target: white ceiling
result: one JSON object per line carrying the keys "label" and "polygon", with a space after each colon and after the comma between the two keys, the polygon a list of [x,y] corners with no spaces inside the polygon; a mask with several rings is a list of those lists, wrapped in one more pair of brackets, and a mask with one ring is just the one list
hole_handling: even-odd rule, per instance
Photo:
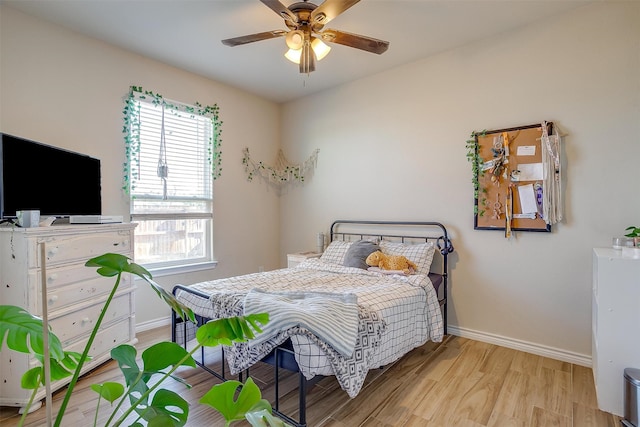
{"label": "white ceiling", "polygon": [[[592,0],[362,0],[331,21],[326,27],[390,41],[388,52],[378,55],[332,43],[331,53],[316,66],[316,71],[308,75],[299,73],[297,65],[286,60],[283,55],[286,50],[284,38],[276,38],[234,47],[223,46],[221,39],[286,28],[282,18],[258,0],[0,0],[2,4],[134,52],[256,94],[277,102],[284,102],[370,75],[493,35],[509,31],[587,4]],[[287,7],[293,0],[280,0]]]}

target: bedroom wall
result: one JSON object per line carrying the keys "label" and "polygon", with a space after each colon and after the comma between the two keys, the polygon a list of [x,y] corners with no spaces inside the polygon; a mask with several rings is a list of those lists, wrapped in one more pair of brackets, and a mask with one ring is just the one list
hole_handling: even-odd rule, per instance
{"label": "bedroom wall", "polygon": [[[218,103],[222,122],[222,176],[214,183],[214,202],[215,254],[219,263],[216,269],[187,274],[155,277],[168,291],[177,283],[189,284],[207,279],[259,271],[259,266],[269,269],[279,267],[278,242],[279,201],[275,194],[247,181],[242,164],[242,149],[248,144],[253,155],[262,158],[275,158],[279,142],[280,106],[247,93],[113,47],[109,45],[33,18],[0,4],[0,131],[91,155],[102,161],[103,214],[128,216],[128,197],[121,191],[124,154],[122,110],[129,86],[138,85],[171,99],[188,103],[197,101],[204,105]],[[139,328],[151,327],[155,322],[166,322],[170,312],[145,283],[140,282],[137,294],[137,322]],[[34,179],[42,185],[65,185],[50,177],[39,176],[34,170]],[[252,126],[245,126],[250,117]]]}
{"label": "bedroom wall", "polygon": [[[303,160],[317,147],[320,151],[315,175],[300,188],[293,188],[281,197],[281,244],[283,252],[314,249],[317,231],[326,231],[333,219],[437,220],[445,224],[452,234],[456,251],[452,257],[449,316],[452,333],[588,365],[591,357],[591,319],[592,247],[610,246],[612,237],[621,235],[625,227],[640,223],[640,199],[638,195],[640,142],[640,2],[597,3],[534,25],[487,39],[312,96],[285,104],[282,113],[283,150],[289,158]],[[544,120],[554,121],[566,135],[564,145],[565,220],[549,233],[518,233],[508,241],[501,231],[473,231],[473,196],[470,165],[466,159],[465,142],[471,132],[538,123]]]}

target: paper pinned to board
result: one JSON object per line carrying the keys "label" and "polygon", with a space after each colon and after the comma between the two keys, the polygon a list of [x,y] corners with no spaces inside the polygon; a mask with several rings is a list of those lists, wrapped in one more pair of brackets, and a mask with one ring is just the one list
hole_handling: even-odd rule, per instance
{"label": "paper pinned to board", "polygon": [[535,145],[529,145],[525,146],[518,146],[517,149],[517,156],[534,156],[536,151],[536,149]]}
{"label": "paper pinned to board", "polygon": [[517,168],[519,172],[519,181],[537,181],[543,179],[543,163],[522,163],[518,164]]}
{"label": "paper pinned to board", "polygon": [[518,192],[520,201],[521,209],[522,214],[535,214],[537,211],[537,207],[536,198],[533,186],[533,184],[527,184],[518,186]]}

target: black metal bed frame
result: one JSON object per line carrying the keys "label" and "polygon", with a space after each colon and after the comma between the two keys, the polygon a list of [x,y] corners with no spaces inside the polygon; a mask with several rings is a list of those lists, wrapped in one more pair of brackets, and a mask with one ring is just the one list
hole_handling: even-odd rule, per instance
{"label": "black metal bed frame", "polygon": [[[350,240],[372,238],[386,239],[403,242],[416,240],[425,242],[434,241],[438,251],[442,256],[442,283],[440,287],[442,291],[438,298],[443,315],[444,329],[444,334],[447,334],[448,255],[453,252],[454,248],[444,225],[438,222],[350,220],[337,220],[332,223],[330,230],[330,241],[339,240]],[[289,340],[277,347],[261,361],[274,366],[274,373],[275,401],[273,405],[273,413],[296,427],[306,427],[306,395],[308,387],[323,377],[317,376],[308,381],[298,368],[290,342]],[[298,373],[299,391],[299,411],[297,420],[281,412],[279,408],[279,372],[280,368]],[[205,364],[204,346],[200,350],[200,360],[196,360],[196,364],[217,378],[223,381],[228,380],[225,371],[224,347],[221,346],[222,357],[221,372],[217,372]],[[181,325],[183,329],[184,344],[187,348],[187,328],[189,324],[172,311],[172,341],[177,342],[177,328]],[[180,290],[208,299],[209,295],[184,285],[176,285],[172,291],[174,295]],[[196,328],[212,319],[196,315]],[[406,234],[388,234],[385,230],[411,230]],[[249,369],[238,374],[238,380],[243,382],[243,378],[249,376]],[[422,235],[415,235],[415,228],[422,229]],[[359,230],[360,227],[369,227],[367,231]],[[345,228],[349,231],[339,231],[338,228]]]}

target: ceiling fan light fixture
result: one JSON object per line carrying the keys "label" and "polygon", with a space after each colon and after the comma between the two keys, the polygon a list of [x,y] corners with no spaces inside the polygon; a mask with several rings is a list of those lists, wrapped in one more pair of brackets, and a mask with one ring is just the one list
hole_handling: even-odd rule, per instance
{"label": "ceiling fan light fixture", "polygon": [[304,41],[304,33],[299,30],[292,30],[287,33],[285,40],[288,47],[293,50],[298,50],[302,48]]}
{"label": "ceiling fan light fixture", "polygon": [[302,52],[302,49],[289,49],[284,55],[288,60],[296,64],[299,64]]}
{"label": "ceiling fan light fixture", "polygon": [[311,46],[315,54],[318,61],[323,59],[329,52],[332,48],[326,44],[321,40],[318,38],[313,37],[312,39]]}

